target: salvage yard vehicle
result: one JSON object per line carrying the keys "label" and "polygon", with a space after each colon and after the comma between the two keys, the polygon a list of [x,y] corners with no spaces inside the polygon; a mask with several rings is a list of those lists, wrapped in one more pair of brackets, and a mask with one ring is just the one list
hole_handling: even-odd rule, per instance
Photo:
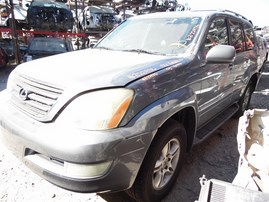
{"label": "salvage yard vehicle", "polygon": [[30,3],[32,4],[27,4],[28,9],[27,10],[27,22],[29,27],[34,29],[37,30],[56,31],[65,32],[72,29],[73,28],[74,20],[72,11],[63,3],[51,0],[35,0]]}
{"label": "salvage yard vehicle", "polygon": [[7,54],[5,50],[0,46],[0,68],[6,67],[8,62],[9,62],[9,59]]}
{"label": "salvage yard vehicle", "polygon": [[35,37],[31,39],[26,52],[24,56],[23,61],[25,62],[40,58],[54,55],[69,52],[74,50],[71,40],[67,38],[59,37]]}
{"label": "salvage yard vehicle", "polygon": [[[20,5],[14,5],[14,10],[13,8],[14,16],[14,20],[16,27],[16,29],[27,29],[29,28],[26,20],[27,11],[28,10],[24,8],[19,6]],[[7,27],[11,27],[12,17],[11,13],[9,13],[7,17],[5,19],[3,23],[3,25]]]}
{"label": "salvage yard vehicle", "polygon": [[50,182],[66,189],[79,192],[110,192],[125,191],[137,201],[159,201],[168,194],[176,180],[182,166],[185,154],[190,151],[193,145],[202,142],[227,120],[241,115],[248,106],[251,95],[255,89],[261,75],[257,65],[257,40],[252,25],[245,17],[231,11],[202,11],[166,12],[135,16],[126,20],[100,40],[93,48],[70,52],[21,64],[12,71],[8,80],[7,89],[0,94],[0,112],[1,138],[14,154],[36,173]]}
{"label": "salvage yard vehicle", "polygon": [[107,6],[103,6],[102,5],[98,6],[88,6],[84,8],[84,9],[79,15],[78,19],[80,28],[84,30],[106,31],[108,31],[114,28],[114,26],[118,23],[117,20],[116,15],[117,15],[116,11],[112,8]]}
{"label": "salvage yard vehicle", "polygon": [[[9,61],[10,60],[14,60],[15,58],[14,48],[12,39],[10,38],[0,38],[0,45],[6,52],[8,56]],[[27,48],[27,46],[23,41],[19,40],[18,39],[19,52],[22,57],[24,55]]]}

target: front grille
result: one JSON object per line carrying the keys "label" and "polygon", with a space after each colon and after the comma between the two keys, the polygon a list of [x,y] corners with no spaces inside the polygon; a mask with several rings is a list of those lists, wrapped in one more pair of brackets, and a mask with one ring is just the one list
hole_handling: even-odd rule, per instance
{"label": "front grille", "polygon": [[63,93],[63,88],[53,86],[49,84],[46,84],[24,76],[15,76],[13,81],[12,98],[12,103],[18,108],[25,113],[37,119],[41,119],[45,117],[53,107],[62,93]]}

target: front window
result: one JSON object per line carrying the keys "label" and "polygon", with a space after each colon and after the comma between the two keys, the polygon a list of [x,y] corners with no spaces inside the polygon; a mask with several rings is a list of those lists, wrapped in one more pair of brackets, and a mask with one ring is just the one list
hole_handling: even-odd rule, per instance
{"label": "front window", "polygon": [[172,55],[182,54],[187,52],[195,40],[194,40],[197,35],[199,28],[200,28],[201,18],[197,17],[185,17],[183,18],[164,18],[136,19],[132,18],[127,20],[101,41],[96,47],[121,51],[133,51],[149,53],[153,54]]}
{"label": "front window", "polygon": [[228,33],[227,29],[226,20],[223,18],[215,18],[211,23],[209,27],[208,33],[206,38],[205,47],[207,53],[209,49],[216,45],[228,45]]}

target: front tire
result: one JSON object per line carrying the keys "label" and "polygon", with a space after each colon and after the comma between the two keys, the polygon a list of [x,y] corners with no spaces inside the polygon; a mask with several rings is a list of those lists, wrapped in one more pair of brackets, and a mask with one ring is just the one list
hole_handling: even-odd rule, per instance
{"label": "front tire", "polygon": [[135,182],[130,190],[127,190],[127,193],[136,200],[143,202],[154,201],[159,201],[167,195],[175,182],[182,166],[183,161],[186,151],[186,133],[185,129],[183,125],[173,120],[169,120],[164,126],[160,128],[149,149],[141,167]]}

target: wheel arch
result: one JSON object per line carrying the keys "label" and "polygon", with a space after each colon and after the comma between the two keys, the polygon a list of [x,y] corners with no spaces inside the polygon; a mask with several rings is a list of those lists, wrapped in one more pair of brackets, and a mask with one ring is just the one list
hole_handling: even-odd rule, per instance
{"label": "wheel arch", "polygon": [[[138,177],[149,167],[147,166],[148,161],[144,161],[152,154],[151,148],[155,148],[157,143],[164,134],[164,131],[169,130],[171,125],[172,128],[177,124],[182,127],[184,127],[185,131],[182,140],[187,142],[185,146],[182,147],[185,152],[185,153],[191,149],[192,143],[193,142],[196,125],[195,109],[191,106],[186,106],[186,107],[177,112],[164,121],[162,125],[158,128],[159,133],[157,132],[155,136],[154,136],[143,160],[141,166],[138,171],[134,181],[132,184],[130,189],[126,190],[126,194],[127,193],[134,198],[140,199],[138,198],[140,197],[142,192],[140,187],[140,185],[143,184],[142,178],[143,180],[146,178]],[[181,164],[179,161],[180,166],[178,168],[180,172],[180,170],[182,165],[182,161]],[[179,173],[174,174],[177,176]],[[167,190],[169,189],[167,188],[163,188]],[[182,160],[183,158],[184,160],[184,154],[183,156]],[[174,184],[174,182],[171,183]]]}
{"label": "wheel arch", "polygon": [[259,80],[261,76],[261,73],[263,72],[259,72],[257,73],[252,75],[252,76],[249,81],[249,84],[247,85],[251,85],[251,88],[252,92],[255,90],[258,84]]}
{"label": "wheel arch", "polygon": [[[178,123],[183,125],[186,131],[187,137],[186,153],[187,152],[189,152],[191,150],[193,143],[196,130],[197,120],[197,116],[194,108],[192,107],[194,106],[187,106],[184,108],[180,109],[180,110],[169,117],[159,126],[158,131],[161,127],[165,127],[167,123],[171,120],[177,121]],[[153,139],[157,138],[156,135],[155,135]]]}
{"label": "wheel arch", "polygon": [[241,90],[241,96],[243,95],[246,90],[246,89],[250,84],[251,88],[251,89],[252,94],[255,90],[257,86],[262,73],[263,72],[257,72],[251,76],[249,80],[245,83],[245,85]]}
{"label": "wheel arch", "polygon": [[191,149],[193,144],[195,132],[196,132],[196,128],[197,122],[195,110],[191,107],[187,107],[183,109],[176,113],[167,120],[171,119],[175,120],[183,125],[186,131],[187,137],[187,151],[188,153]]}

